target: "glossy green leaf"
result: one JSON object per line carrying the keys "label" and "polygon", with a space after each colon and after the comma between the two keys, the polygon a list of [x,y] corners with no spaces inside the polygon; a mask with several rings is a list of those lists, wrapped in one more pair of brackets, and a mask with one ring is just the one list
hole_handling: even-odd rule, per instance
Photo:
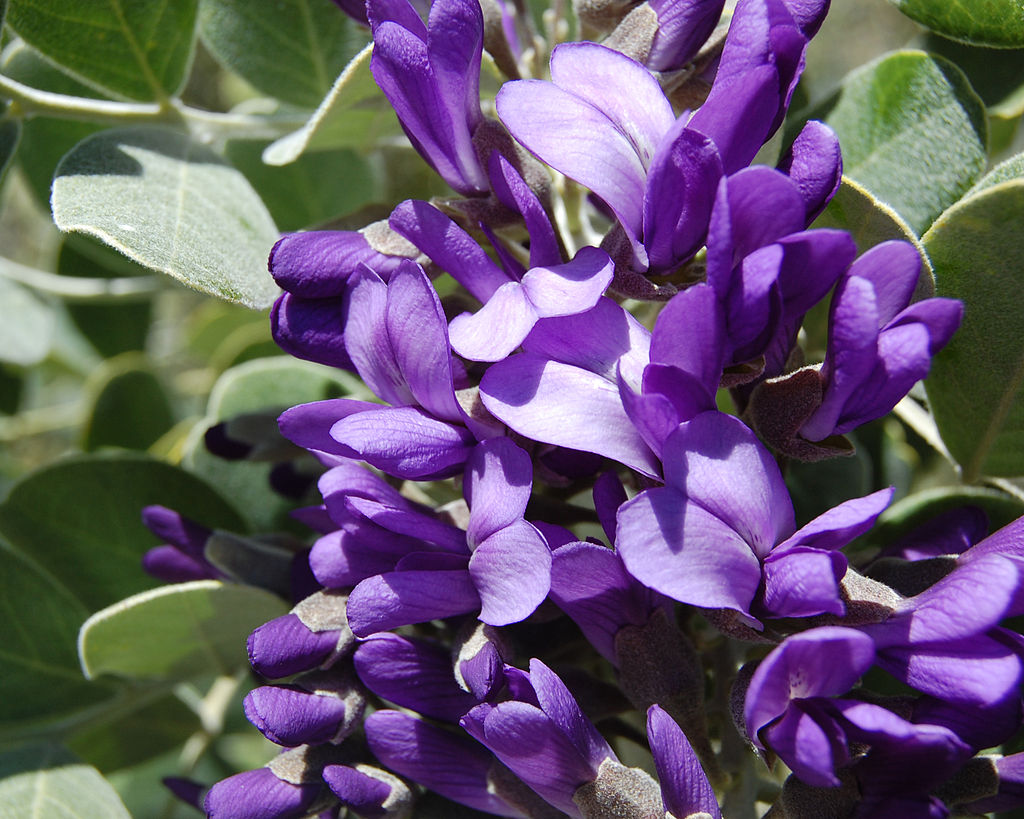
{"label": "glossy green leaf", "polygon": [[77,658],[75,639],[78,627],[88,614],[88,610],[76,595],[50,571],[45,562],[32,560],[15,551],[4,539],[0,539],[0,606],[4,623],[8,623],[0,649],[0,686],[4,693],[0,700],[0,734],[27,724],[54,722],[109,700],[116,692],[108,685],[91,683],[82,676]]}
{"label": "glossy green leaf", "polygon": [[146,450],[173,426],[174,418],[169,397],[163,386],[149,368],[143,356],[129,353],[108,361],[95,373],[87,390],[93,393],[92,402],[82,435],[82,449],[88,452],[104,447],[116,447],[140,450]]}
{"label": "glossy green leaf", "polygon": [[199,27],[204,43],[215,56],[261,92],[300,106],[312,109],[317,107],[347,63],[366,43],[368,36],[330,0],[277,0],[255,3],[250,0],[199,0]]}
{"label": "glossy green leaf", "polygon": [[[92,303],[74,302],[65,304],[65,308],[74,323],[101,356],[109,358],[124,352],[145,350],[153,309],[152,298],[144,297],[140,299],[113,303]],[[80,277],[103,278],[151,275],[149,271],[95,240],[80,234],[69,234],[62,243],[57,262],[57,272],[62,275]]]}
{"label": "glossy green leaf", "polygon": [[144,552],[159,542],[141,522],[141,508],[151,504],[162,504],[206,525],[237,531],[245,526],[230,506],[206,482],[178,468],[137,455],[121,454],[108,457],[80,457],[59,461],[33,473],[16,484],[0,507],[0,531],[15,549],[46,570],[81,601],[87,613],[109,605],[126,596],[152,586],[157,582],[143,572],[139,563]]}
{"label": "glossy green leaf", "polygon": [[140,100],[158,100],[174,94],[184,83],[193,48],[197,0],[108,0],[84,3],[79,0],[11,0],[6,22],[28,43],[85,83],[111,95]]}
{"label": "glossy green leaf", "polygon": [[953,39],[985,46],[1004,48],[1024,46],[1024,8],[1018,0],[938,0],[889,0],[904,14],[933,31]]}
{"label": "glossy green leaf", "polygon": [[401,129],[393,110],[374,81],[370,68],[372,45],[368,45],[350,62],[336,80],[329,93],[303,127],[271,144],[264,152],[264,161],[271,165],[284,165],[295,161],[303,152],[345,147],[368,147],[384,136],[402,134]]}
{"label": "glossy green leaf", "polygon": [[267,165],[261,157],[265,143],[251,141],[231,141],[225,151],[233,165],[244,173],[264,201],[272,217],[283,232],[314,227],[326,221],[355,211],[377,198],[379,185],[373,166],[368,158],[351,150],[333,150],[301,155],[296,161],[284,166]]}
{"label": "glossy green leaf", "polygon": [[31,290],[4,277],[0,268],[0,361],[22,366],[31,366],[40,362],[47,356],[53,339],[55,319],[53,308]]}
{"label": "glossy green leaf", "polygon": [[133,596],[95,614],[83,624],[79,637],[79,654],[84,672],[90,679],[106,674],[133,679],[186,679],[195,675],[215,673],[235,673],[246,664],[245,638],[257,626],[286,613],[289,606],[277,596],[258,588],[214,581],[193,581],[159,588]]}
{"label": "glossy green leaf", "polygon": [[268,307],[279,291],[266,269],[266,257],[279,234],[262,201],[242,175],[209,149],[172,130],[158,128],[133,128],[100,132],[78,144],[58,165],[51,199],[54,221],[62,230],[93,235],[146,267],[162,271],[201,291],[256,308]]}
{"label": "glossy green leaf", "polygon": [[130,815],[114,789],[93,767],[81,763],[62,749],[50,746],[35,746],[9,751],[0,756],[0,818],[5,819],[123,819],[131,819]]}
{"label": "glossy green leaf", "polygon": [[945,445],[961,467],[968,483],[983,475],[1010,477],[1024,475],[1024,322],[1024,233],[1019,229],[1024,220],[1024,180],[1014,180],[991,186],[951,207],[922,239],[936,269],[937,294],[963,300],[965,309],[963,324],[950,343],[935,357],[926,385],[930,405]]}
{"label": "glossy green leaf", "polygon": [[824,120],[838,133],[843,149],[844,173],[894,209],[919,234],[965,193],[985,168],[986,159],[987,123],[983,104],[971,88],[963,73],[950,61],[918,51],[903,51],[890,54],[849,74],[835,96],[811,115]]}

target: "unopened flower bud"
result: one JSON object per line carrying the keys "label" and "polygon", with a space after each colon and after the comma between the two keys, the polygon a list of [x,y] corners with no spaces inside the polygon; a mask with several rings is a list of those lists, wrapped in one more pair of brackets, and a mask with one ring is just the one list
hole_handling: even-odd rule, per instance
{"label": "unopened flower bud", "polygon": [[399,778],[379,768],[368,765],[360,764],[352,767],[341,765],[327,765],[323,771],[323,778],[342,804],[359,816],[369,819],[404,819],[412,814],[413,795],[409,787]]}
{"label": "unopened flower bud", "polygon": [[250,634],[247,643],[250,664],[259,674],[272,679],[277,679],[317,668],[326,668],[351,650],[355,641],[347,622],[345,611],[347,596],[331,591],[322,591],[309,596],[294,607],[290,613],[260,626]]}

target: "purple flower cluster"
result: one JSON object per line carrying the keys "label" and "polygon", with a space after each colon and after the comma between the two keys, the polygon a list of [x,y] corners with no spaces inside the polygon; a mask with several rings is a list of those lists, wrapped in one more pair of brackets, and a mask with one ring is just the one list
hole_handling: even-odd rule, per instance
{"label": "purple flower cluster", "polygon": [[[738,0],[724,39],[713,37],[724,3],[676,0],[599,9],[609,40],[559,44],[550,54],[550,79],[526,79],[528,15],[475,0],[436,0],[424,13],[406,0],[368,0],[367,16],[374,38],[373,72],[416,150],[459,196],[442,202],[407,201],[361,232],[302,232],[282,237],[271,253],[270,270],[285,292],[271,314],[274,336],[286,352],[356,372],[378,401],[340,398],[292,407],[279,420],[284,436],[319,459],[321,504],[296,514],[316,531],[290,613],[257,629],[248,640],[251,666],[269,682],[246,697],[245,716],[283,752],[266,766],[216,783],[204,796],[210,817],[407,816],[439,799],[511,817],[721,817],[718,798],[736,799],[755,753],[789,767],[776,815],[809,818],[826,801],[837,817],[928,817],[1018,803],[1021,762],[975,754],[1005,741],[1020,727],[1023,639],[1000,623],[1024,611],[1024,522],[995,533],[951,523],[865,567],[841,550],[869,530],[892,499],[892,488],[852,498],[799,526],[783,473],[789,459],[812,461],[852,451],[844,434],[887,413],[921,377],[960,323],[961,304],[940,297],[914,301],[922,260],[909,242],[888,242],[860,253],[847,233],[810,227],[841,184],[839,141],[824,124],[809,121],[775,167],[750,164],[782,122],[828,0]],[[162,509],[146,517],[168,542],[146,561],[163,579],[238,578],[210,556],[211,533]],[[805,314],[831,294],[825,361],[805,366],[799,340]],[[494,59],[508,68],[489,120],[479,98],[482,51],[497,40]],[[648,771],[627,766],[612,748],[622,737],[650,749]],[[888,694],[859,685],[865,675],[887,676]]]}

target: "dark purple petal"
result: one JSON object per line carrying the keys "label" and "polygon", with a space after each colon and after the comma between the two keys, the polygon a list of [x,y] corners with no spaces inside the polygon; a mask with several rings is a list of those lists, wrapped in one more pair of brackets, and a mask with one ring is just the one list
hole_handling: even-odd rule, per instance
{"label": "dark purple petal", "polygon": [[353,497],[346,502],[349,508],[389,532],[415,538],[422,549],[428,544],[435,546],[440,550],[458,554],[468,554],[469,550],[466,543],[466,532],[452,525],[437,519],[422,510],[397,508],[370,500]]}
{"label": "dark purple petal", "polygon": [[350,415],[368,410],[379,410],[381,405],[369,402],[341,398],[301,404],[286,410],[278,419],[278,426],[283,436],[297,445],[307,449],[339,455],[343,457],[357,459],[358,455],[354,450],[340,444],[330,436],[330,430],[337,421]]}
{"label": "dark purple petal", "polygon": [[725,330],[724,315],[712,287],[706,283],[699,283],[674,296],[659,313],[651,338],[650,360],[657,363],[670,364],[692,375],[712,394],[717,390],[724,362]]}
{"label": "dark purple petal", "polygon": [[220,579],[223,575],[205,560],[193,558],[173,546],[164,544],[148,550],[144,555],[141,562],[143,570],[154,577],[165,582],[174,583],[205,579]]}
{"label": "dark purple petal", "polygon": [[482,622],[495,626],[507,625],[525,619],[545,600],[550,587],[551,554],[543,538],[533,526],[525,521],[519,521],[492,534],[476,548],[469,564],[469,570],[482,606],[479,618]]}
{"label": "dark purple petal", "polygon": [[353,658],[356,671],[365,686],[382,698],[430,717],[453,723],[478,703],[476,698],[459,687],[455,678],[450,650],[438,644],[391,634],[377,634],[370,637],[358,646]]}
{"label": "dark purple petal", "polygon": [[794,233],[779,239],[777,245],[783,249],[783,259],[780,265],[778,279],[783,301],[783,321],[801,320],[806,312],[825,297],[856,255],[856,246],[850,234],[845,231],[826,229],[817,229]]}
{"label": "dark purple petal", "polygon": [[510,162],[495,150],[491,155],[488,167],[493,190],[497,198],[506,206],[517,211],[523,216],[530,239],[530,267],[556,265],[562,262],[561,252],[556,234],[549,217],[537,196]]}
{"label": "dark purple petal", "polygon": [[588,760],[595,771],[603,760],[616,758],[610,747],[593,724],[583,713],[575,699],[558,676],[538,659],[531,659],[530,664],[530,680],[541,708],[553,722],[570,740],[584,759]]}
{"label": "dark purple petal", "polygon": [[462,734],[453,733],[398,711],[381,710],[370,715],[365,722],[366,739],[372,752],[388,768],[452,800],[489,813],[516,817],[522,815],[489,790],[488,773],[494,761],[493,756],[477,743]]}
{"label": "dark purple petal", "polygon": [[625,488],[615,472],[609,471],[604,473],[595,481],[593,489],[593,498],[595,508],[608,541],[613,544],[615,540],[616,516],[618,508],[628,499]]}
{"label": "dark purple petal", "polygon": [[817,787],[834,787],[841,783],[834,773],[834,769],[845,762],[847,755],[841,738],[830,734],[828,721],[821,719],[820,709],[814,708],[814,701],[806,703],[798,702],[791,705],[779,721],[765,728],[761,733],[766,745],[779,756],[802,781]]}
{"label": "dark purple petal", "polygon": [[281,745],[292,747],[304,744],[319,744],[332,741],[353,717],[346,718],[346,701],[339,696],[315,693],[296,686],[262,686],[251,691],[243,702],[246,718],[271,741]]}
{"label": "dark purple petal", "polygon": [[831,550],[840,549],[871,528],[877,518],[888,505],[893,495],[894,489],[890,487],[863,497],[846,501],[818,516],[777,547],[776,553],[800,546]]}
{"label": "dark purple petal", "polygon": [[343,303],[341,298],[307,299],[286,293],[275,301],[270,314],[271,330],[274,341],[283,351],[295,357],[343,369],[352,370],[354,366],[347,352],[342,331],[343,323]]}
{"label": "dark purple petal", "polygon": [[721,819],[721,813],[714,792],[686,735],[666,712],[659,705],[652,705],[647,714],[647,731],[666,811],[677,817],[685,817],[700,813],[708,814],[713,819]]}
{"label": "dark purple petal", "polygon": [[715,144],[702,134],[684,127],[681,119],[662,141],[651,163],[644,196],[643,234],[652,272],[668,273],[696,252],[704,242],[708,223],[718,184],[722,174],[722,164]]}
{"label": "dark purple petal", "polygon": [[349,597],[348,612],[350,626],[354,634],[361,637],[406,625],[463,614],[477,610],[481,603],[468,570],[410,570],[391,572],[366,579],[357,585]]}
{"label": "dark purple petal", "polygon": [[351,767],[340,765],[326,765],[323,771],[324,780],[344,806],[348,807],[360,817],[384,817],[387,813],[383,806],[392,793],[392,787],[385,782]]}
{"label": "dark purple petal", "polygon": [[297,296],[310,299],[321,299],[340,296],[344,293],[346,280],[361,264],[365,264],[384,279],[396,268],[402,257],[386,255],[374,250],[360,231],[307,231],[283,236],[274,246],[270,253],[269,270],[280,287]]}
{"label": "dark purple petal", "polygon": [[270,679],[278,679],[319,667],[338,651],[340,634],[337,630],[311,631],[295,613],[289,613],[260,626],[249,635],[247,645],[249,662],[258,673]]}
{"label": "dark purple petal", "polygon": [[392,213],[389,222],[392,229],[411,242],[436,264],[448,273],[479,301],[486,302],[500,286],[511,280],[500,268],[468,234],[447,216],[427,202],[416,200],[407,200],[397,206]]}
{"label": "dark purple petal", "polygon": [[208,792],[204,804],[209,819],[302,819],[323,787],[319,784],[294,785],[278,778],[267,767],[234,775],[215,784]]}
{"label": "dark purple petal", "polygon": [[651,0],[651,8],[656,12],[658,19],[658,28],[653,40],[646,63],[653,71],[667,71],[681,68],[693,58],[715,28],[724,7],[724,0]]}
{"label": "dark purple petal", "polygon": [[806,223],[810,223],[820,214],[839,188],[842,176],[842,158],[838,138],[830,127],[820,122],[812,120],[807,122],[779,163],[778,168],[796,182],[804,199],[806,208]]}

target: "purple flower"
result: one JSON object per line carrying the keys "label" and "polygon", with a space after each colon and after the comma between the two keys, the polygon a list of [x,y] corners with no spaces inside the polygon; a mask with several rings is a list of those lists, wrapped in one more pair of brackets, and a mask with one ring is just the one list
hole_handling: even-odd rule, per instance
{"label": "purple flower", "polygon": [[654,71],[669,71],[681,68],[693,58],[715,28],[724,7],[724,0],[650,0],[650,7],[656,13],[658,25],[645,64]]}
{"label": "purple flower", "polygon": [[253,668],[264,677],[278,679],[318,668],[327,668],[350,651],[355,643],[346,618],[346,596],[325,590],[316,593],[298,603],[289,613],[260,626],[249,635],[247,642],[248,658]]}
{"label": "purple flower", "polygon": [[204,806],[208,819],[303,819],[323,789],[322,784],[318,782],[295,784],[277,776],[270,766],[234,775],[214,784],[206,795]]}
{"label": "purple flower", "polygon": [[165,582],[174,583],[205,579],[223,579],[225,574],[206,559],[204,551],[207,540],[214,532],[166,507],[151,504],[142,510],[142,522],[158,537],[167,542],[147,550],[142,560],[142,568],[148,573]]}
{"label": "purple flower", "polygon": [[610,747],[583,713],[569,691],[558,677],[538,659],[531,661],[527,687],[515,699],[494,705],[487,703],[475,707],[460,721],[467,732],[485,746],[521,779],[552,805],[574,817],[581,815],[572,797],[580,787],[597,779],[602,762],[617,759]]}
{"label": "purple flower", "polygon": [[359,816],[368,819],[381,819],[388,816],[407,816],[412,807],[413,795],[408,786],[397,777],[373,766],[361,764],[356,766],[340,765],[326,765],[323,771],[324,780],[342,804]]}
{"label": "purple flower", "polygon": [[365,703],[364,695],[345,678],[337,675],[307,674],[288,685],[261,686],[248,693],[243,703],[246,718],[269,739],[277,744],[292,747],[306,744],[339,743],[355,729],[361,720]]}
{"label": "purple flower", "polygon": [[375,44],[370,66],[375,79],[392,104],[407,135],[415,148],[450,186],[463,195],[476,195],[488,192],[488,180],[473,143],[473,134],[483,120],[479,104],[479,78],[484,32],[483,18],[479,3],[474,0],[437,0],[431,5],[428,22],[425,26],[415,8],[405,0],[368,0],[367,9]]}
{"label": "purple flower", "polygon": [[851,430],[888,412],[929,370],[931,357],[949,341],[962,317],[962,305],[953,299],[935,298],[910,304],[920,271],[920,255],[911,244],[894,240],[874,247],[852,264],[838,284],[831,303],[828,350],[820,372],[824,388],[820,405],[801,426],[800,434],[808,440],[819,441]]}
{"label": "purple flower", "polygon": [[713,790],[704,771],[685,734],[666,712],[657,705],[652,705],[647,712],[647,730],[649,742],[660,784],[665,811],[675,817],[689,817],[695,814],[705,814],[712,819],[721,819],[721,813]]}
{"label": "purple flower", "polygon": [[799,617],[828,612],[840,614],[845,610],[838,593],[838,582],[846,571],[846,560],[837,550],[868,529],[890,500],[892,489],[842,503],[796,532],[791,501],[775,462],[746,426],[735,417],[708,411],[679,426],[666,440],[663,456],[666,486],[646,490],[619,509],[617,546],[628,571],[641,582],[674,599],[704,608],[727,608],[749,616],[756,598],[768,616]]}
{"label": "purple flower", "polygon": [[525,815],[500,797],[494,785],[493,774],[497,764],[493,755],[468,737],[397,711],[378,710],[366,718],[365,729],[367,742],[375,757],[388,768],[456,802],[499,816],[520,817]]}
{"label": "purple flower", "polygon": [[480,620],[491,625],[505,625],[523,620],[546,598],[550,584],[551,554],[541,533],[523,518],[532,488],[532,465],[527,454],[503,436],[478,445],[467,465],[464,490],[470,510],[463,551],[412,552],[398,561],[393,570],[360,581],[349,597],[348,617],[354,633],[361,636],[403,625],[478,611]]}

